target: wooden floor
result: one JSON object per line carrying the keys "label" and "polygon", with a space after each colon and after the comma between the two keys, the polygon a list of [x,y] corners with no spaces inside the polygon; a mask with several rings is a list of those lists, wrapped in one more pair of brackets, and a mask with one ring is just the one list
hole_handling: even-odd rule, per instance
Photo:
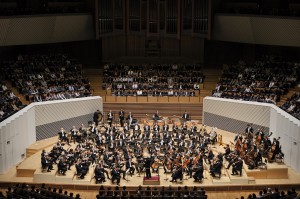
{"label": "wooden floor", "polygon": [[[171,174],[164,174],[162,169],[160,169],[160,186],[171,186],[175,187],[180,186],[192,186],[203,187],[208,192],[209,198],[234,198],[238,198],[242,195],[246,196],[253,192],[256,193],[266,187],[278,187],[281,189],[288,189],[292,186],[300,189],[300,175],[289,167],[285,166],[268,163],[268,168],[286,169],[287,175],[287,179],[280,179],[283,177],[280,175],[275,180],[273,179],[255,177],[248,176],[249,174],[245,166],[243,170],[243,176],[230,176],[231,170],[222,169],[222,175],[220,179],[211,177],[208,172],[208,170],[205,170],[203,183],[195,183],[192,178],[188,178],[185,176],[182,182],[170,182],[171,178]],[[11,169],[6,173],[0,176],[0,185],[4,186],[6,185],[23,182],[33,184],[45,183],[52,186],[62,187],[65,189],[75,190],[83,196],[82,198],[95,198],[99,184],[95,184],[93,177],[93,168],[90,168],[91,172],[86,176],[85,180],[81,180],[74,177],[75,170],[73,169],[67,172],[67,176],[58,176],[55,170],[49,173],[42,173],[40,167],[40,155],[42,149],[50,150],[53,144],[57,141],[56,137],[38,142],[32,145],[27,149],[31,152],[31,156],[27,158],[20,164],[16,167]],[[143,185],[143,177],[144,173],[140,174],[141,175],[136,174],[132,176],[127,176],[125,180],[121,180],[120,186],[125,185],[131,189],[135,189],[139,185]],[[234,139],[234,134],[219,129],[217,133],[222,135],[224,144],[230,143]],[[216,152],[224,152],[224,147],[217,144],[212,148]],[[103,184],[105,186],[117,186],[108,181]],[[206,128],[210,131],[211,126]],[[36,153],[32,154],[35,149]],[[200,123],[199,128],[202,127]],[[279,174],[283,172],[277,172]],[[81,192],[80,190],[86,190]],[[256,172],[252,170],[251,172]],[[153,175],[158,175],[154,173]]]}

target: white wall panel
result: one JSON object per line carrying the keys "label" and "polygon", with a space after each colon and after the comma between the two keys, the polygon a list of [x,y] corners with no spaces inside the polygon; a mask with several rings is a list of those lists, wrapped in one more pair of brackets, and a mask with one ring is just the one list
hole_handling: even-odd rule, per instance
{"label": "white wall panel", "polygon": [[19,163],[23,158],[22,154],[26,154],[26,148],[33,143],[36,142],[37,133],[36,130],[36,124],[41,124],[45,125],[61,119],[61,118],[70,120],[74,117],[88,114],[92,114],[97,109],[103,111],[102,97],[88,97],[84,98],[74,99],[59,101],[35,103],[32,103],[26,107],[0,123],[0,145],[1,143],[0,152],[0,174],[5,172],[13,166]]}
{"label": "white wall panel", "polygon": [[68,119],[71,117],[76,117],[87,114],[91,114],[96,111],[95,107],[99,107],[97,108],[101,111],[103,111],[102,100],[102,98],[92,97],[89,98],[89,103],[85,103],[87,102],[86,98],[73,99],[67,100],[69,101],[64,100],[52,101],[47,104],[42,103],[44,102],[36,103],[35,102],[36,120],[36,126],[37,126],[50,123],[55,122],[62,120]]}

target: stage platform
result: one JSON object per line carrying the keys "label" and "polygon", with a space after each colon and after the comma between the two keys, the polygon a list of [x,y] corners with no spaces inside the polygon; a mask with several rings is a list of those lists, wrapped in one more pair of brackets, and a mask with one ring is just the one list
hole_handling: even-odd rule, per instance
{"label": "stage platform", "polygon": [[[267,163],[267,169],[259,169],[249,170],[245,164],[243,169],[242,176],[237,175],[233,176],[231,175],[231,169],[228,170],[223,167],[220,178],[214,178],[210,175],[208,170],[204,170],[204,178],[202,182],[194,182],[194,179],[184,175],[183,181],[171,182],[171,173],[164,174],[163,169],[159,169],[159,180],[157,180],[156,184],[152,184],[143,180],[145,174],[144,172],[139,175],[136,173],[132,176],[126,176],[126,180],[121,179],[120,186],[135,187],[140,185],[149,186],[190,186],[198,186],[205,187],[206,190],[244,190],[251,189],[251,190],[264,188],[268,186],[286,187],[290,185],[300,188],[300,175],[292,169],[284,164],[272,163]],[[98,189],[99,185],[110,186],[116,186],[110,180],[106,179],[107,181],[102,184],[95,184],[94,173],[94,169],[92,166],[84,179],[78,179],[75,174],[75,167],[73,166],[67,171],[66,176],[61,176],[57,174],[57,168],[54,164],[54,170],[50,172],[43,172],[41,169],[41,150],[45,148],[47,152],[57,140],[57,136],[49,139],[38,142],[29,147],[30,151],[37,151],[33,154],[32,154],[17,166],[9,170],[7,173],[0,175],[0,184],[9,184],[25,182],[31,184],[45,183],[51,185],[58,185],[64,187],[70,187],[80,189],[92,189],[90,190]],[[234,138],[234,134],[219,129],[217,133],[223,135],[223,145],[217,144],[213,146],[214,151],[224,152],[224,144],[230,143]],[[156,173],[152,173],[152,176],[156,176]],[[211,126],[206,128],[210,130]],[[75,146],[73,143],[71,147]],[[67,148],[70,146],[64,146]]]}

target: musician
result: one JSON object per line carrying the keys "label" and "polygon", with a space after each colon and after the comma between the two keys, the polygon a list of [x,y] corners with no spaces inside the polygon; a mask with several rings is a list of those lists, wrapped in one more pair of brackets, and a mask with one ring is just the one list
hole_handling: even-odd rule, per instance
{"label": "musician", "polygon": [[168,132],[169,130],[169,126],[165,120],[163,127],[162,128],[163,133],[164,132]]}
{"label": "musician", "polygon": [[67,175],[65,174],[67,170],[67,166],[66,159],[67,158],[63,157],[59,160],[58,167],[58,173],[59,173],[63,175]]}
{"label": "musician", "polygon": [[104,142],[104,140],[102,139],[102,135],[99,130],[97,134],[96,135],[96,139],[95,137],[96,144],[98,147],[102,145]]}
{"label": "musician", "polygon": [[274,152],[274,156],[275,156],[280,153],[281,149],[280,151],[280,144],[279,139],[281,138],[275,139],[277,138],[273,138],[273,141],[272,146],[274,146],[273,149],[275,146]]}
{"label": "musician", "polygon": [[129,128],[130,128],[133,121],[133,116],[131,112],[129,112],[129,114],[126,118],[126,119],[128,123]]}
{"label": "musician", "polygon": [[101,122],[103,116],[101,112],[99,111],[101,110],[96,110],[98,111],[94,112],[93,117],[93,123],[94,121],[97,127],[98,125],[98,123]]}
{"label": "musician", "polygon": [[186,110],[182,117],[185,121],[189,121],[190,120],[190,116],[188,112]]}
{"label": "musician", "polygon": [[59,137],[59,140],[66,142],[67,142],[68,145],[70,145],[69,142],[69,138],[68,140],[67,134],[64,129],[65,128],[61,128],[61,129],[58,133]]}
{"label": "musician", "polygon": [[211,144],[213,144],[214,145],[217,140],[217,128],[215,127],[213,127],[211,132],[210,133],[210,140]]}
{"label": "musician", "polygon": [[131,158],[129,156],[129,158],[126,162],[126,173],[130,172],[128,173],[132,176],[133,175],[135,171],[135,167],[133,163]]}
{"label": "musician", "polygon": [[80,126],[79,131],[78,133],[77,131],[76,142],[80,143],[82,140],[83,138],[84,140],[87,136],[87,130],[84,125],[85,124],[81,124],[81,128]]}
{"label": "musician", "polygon": [[250,139],[254,138],[250,136],[253,136],[254,130],[252,127],[252,125],[248,124],[246,130],[245,128],[245,133],[247,138],[252,138]]}
{"label": "musician", "polygon": [[146,158],[144,162],[144,166],[146,171],[146,178],[151,178],[151,169],[150,171],[151,165],[151,160],[148,156],[148,158]]}
{"label": "musician", "polygon": [[117,181],[117,185],[121,184],[120,183],[120,177],[121,179],[120,173],[120,169],[115,166],[113,166],[111,173],[111,180],[113,184],[115,180]]}
{"label": "musician", "polygon": [[197,164],[195,168],[194,167],[195,172],[193,176],[194,180],[194,182],[202,182],[203,178],[203,174],[204,170],[202,165],[201,164]]}
{"label": "musician", "polygon": [[111,110],[110,110],[108,114],[107,115],[107,122],[111,128],[112,125],[113,117],[113,114]]}
{"label": "musician", "polygon": [[157,137],[160,130],[160,127],[156,121],[153,126],[153,136],[151,136],[156,138]]}
{"label": "musician", "polygon": [[125,113],[122,108],[119,112],[119,118],[121,127],[125,126],[124,125]]}
{"label": "musician", "polygon": [[241,175],[242,175],[243,161],[241,158],[238,158],[237,161],[235,161],[232,165],[232,174],[230,175],[236,175],[239,170],[240,174]]}
{"label": "musician", "polygon": [[[144,133],[147,138],[149,138],[150,134],[150,127],[148,122],[147,121],[143,128],[144,129]],[[148,135],[148,136],[147,137],[147,135]]]}
{"label": "musician", "polygon": [[261,141],[265,136],[265,135],[263,131],[261,130],[263,129],[258,129],[258,130],[255,134],[256,139],[260,134]]}
{"label": "musician", "polygon": [[220,175],[221,173],[222,164],[220,160],[216,159],[215,159],[213,163],[212,165],[211,163],[210,170],[210,175],[211,173],[212,177],[216,177],[215,176],[216,173]]}
{"label": "musician", "polygon": [[172,128],[174,134],[177,134],[179,128],[178,127],[176,123],[177,122],[174,122]]}
{"label": "musician", "polygon": [[182,125],[182,129],[181,127],[182,133],[184,133],[184,135],[187,131],[187,125],[185,121]]}
{"label": "musician", "polygon": [[133,132],[133,136],[131,137],[139,138],[139,137],[141,133],[140,128],[140,126],[137,122],[134,126]]}
{"label": "musician", "polygon": [[104,172],[104,168],[101,168],[101,167],[98,163],[95,168],[95,176],[94,176],[96,180],[96,185],[99,181],[101,183],[106,182]]}
{"label": "musician", "polygon": [[155,114],[153,116],[153,120],[156,121],[160,119],[158,112],[158,109]]}
{"label": "musician", "polygon": [[239,156],[240,155],[234,154],[236,153],[231,153],[228,157],[228,159],[227,160],[229,164],[228,165],[226,168],[227,169],[229,169],[234,162],[236,162]]}
{"label": "musician", "polygon": [[224,152],[223,157],[224,155],[226,160],[228,156],[231,152],[231,150],[229,144],[225,144],[227,145],[223,148],[225,149],[225,154]]}
{"label": "musician", "polygon": [[[185,168],[187,173],[186,176],[190,176],[191,179],[192,177],[193,168],[194,164],[193,157],[189,155],[188,156],[188,157],[185,162],[184,165],[185,166],[187,167]],[[196,166],[198,162],[196,160],[195,164]],[[189,151],[188,154],[191,154]]]}
{"label": "musician", "polygon": [[70,131],[71,135],[71,141],[72,139],[75,145],[76,138],[78,131],[74,125]]}
{"label": "musician", "polygon": [[173,181],[177,182],[177,178],[178,179],[182,180],[183,178],[183,170],[181,164],[178,164],[174,170],[173,168],[172,176],[172,180],[169,182],[175,182]]}
{"label": "musician", "polygon": [[53,168],[53,160],[50,156],[45,153],[41,155],[41,163],[43,168],[47,168],[47,172],[51,172],[51,170],[55,170]]}
{"label": "musician", "polygon": [[103,155],[103,159],[106,164],[107,164],[110,168],[113,162],[113,159],[112,154],[107,151],[105,151],[105,153]]}
{"label": "musician", "polygon": [[76,171],[78,176],[79,174],[80,176],[80,178],[83,179],[84,179],[84,178],[88,171],[88,166],[86,166],[86,164],[81,160],[83,159],[78,159],[78,160],[75,165]]}
{"label": "musician", "polygon": [[98,132],[98,130],[97,126],[95,122],[93,122],[89,129],[90,133],[94,135]]}
{"label": "musician", "polygon": [[124,123],[123,130],[127,137],[128,137],[128,136],[130,133],[130,128],[127,123]]}
{"label": "musician", "polygon": [[117,138],[119,137],[119,129],[115,123],[113,123],[112,126],[112,131],[116,139]]}

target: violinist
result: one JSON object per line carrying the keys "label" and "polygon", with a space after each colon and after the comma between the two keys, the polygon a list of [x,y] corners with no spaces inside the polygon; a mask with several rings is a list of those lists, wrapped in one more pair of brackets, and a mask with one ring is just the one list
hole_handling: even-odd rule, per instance
{"label": "violinist", "polygon": [[120,173],[120,169],[115,166],[113,166],[111,173],[111,180],[113,184],[115,180],[116,182],[117,180],[117,185],[121,184],[120,183],[120,177],[121,179]]}
{"label": "violinist", "polygon": [[66,171],[68,170],[67,168],[67,164],[66,159],[67,158],[64,157],[60,158],[60,159],[57,165],[57,172],[63,175],[66,175]]}
{"label": "violinist", "polygon": [[98,163],[95,168],[95,176],[94,176],[96,180],[96,185],[99,181],[101,183],[106,182],[104,172],[104,168],[101,168],[101,167]]}
{"label": "violinist", "polygon": [[233,163],[237,161],[238,155],[234,154],[236,153],[233,153],[229,154],[229,155],[227,160],[229,164],[228,165],[226,168],[227,169],[229,169]]}
{"label": "violinist", "polygon": [[169,182],[177,182],[177,178],[178,179],[182,180],[183,178],[183,170],[181,165],[179,163],[175,168],[174,170],[173,168],[172,175],[172,180]]}
{"label": "violinist", "polygon": [[75,165],[76,171],[78,176],[79,174],[80,176],[81,177],[79,178],[84,179],[84,177],[87,173],[88,171],[88,167],[83,163],[81,159],[78,159],[78,160]]}
{"label": "violinist", "polygon": [[129,157],[129,158],[126,162],[126,173],[128,173],[129,172],[131,176],[133,175],[135,171],[135,167],[132,161],[131,157]]}

